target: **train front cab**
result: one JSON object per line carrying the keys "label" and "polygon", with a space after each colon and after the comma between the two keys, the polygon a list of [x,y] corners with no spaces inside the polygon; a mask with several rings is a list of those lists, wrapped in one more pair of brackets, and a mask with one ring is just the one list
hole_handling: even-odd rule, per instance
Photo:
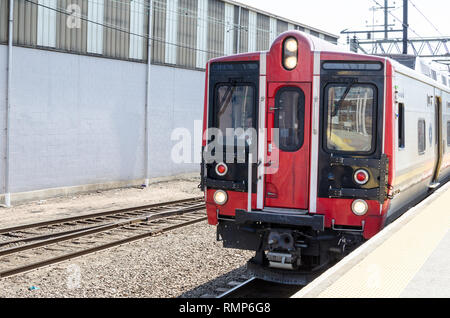
{"label": "train front cab", "polygon": [[[256,134],[247,134],[245,146],[230,145],[224,138],[220,146],[210,147],[210,143],[218,136],[205,135],[202,180],[205,193],[209,223],[217,226],[217,236],[226,247],[256,251],[256,255],[247,265],[256,276],[269,280],[295,284],[305,284],[330,263],[379,231],[382,223],[383,205],[387,204],[389,160],[385,145],[391,142],[383,134],[384,121],[386,80],[384,59],[363,57],[355,54],[328,52],[318,52],[312,40],[299,32],[286,32],[278,38],[267,53],[247,54],[213,60],[208,66],[206,108],[204,129],[217,128],[226,135],[225,128],[255,128]],[[228,160],[215,160],[219,149]],[[240,139],[237,132],[234,139]]]}

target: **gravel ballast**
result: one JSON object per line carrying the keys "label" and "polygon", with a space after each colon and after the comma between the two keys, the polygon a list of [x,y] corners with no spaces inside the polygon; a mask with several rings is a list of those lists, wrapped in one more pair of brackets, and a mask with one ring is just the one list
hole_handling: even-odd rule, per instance
{"label": "gravel ballast", "polygon": [[222,248],[221,243],[215,241],[215,228],[210,226],[203,222],[155,237],[117,247],[104,251],[4,279],[0,281],[0,297],[144,297],[148,298],[197,297],[207,294],[214,294],[215,288],[224,287],[229,281],[241,278],[245,272],[245,263],[253,254],[248,252]]}
{"label": "gravel ballast", "polygon": [[[183,297],[188,298],[200,297],[206,294],[215,295],[215,289],[226,287],[228,282],[241,279],[245,274],[245,264],[254,254],[250,252],[223,248],[221,242],[216,242],[216,228],[202,222],[160,235],[42,268],[7,278],[0,279],[0,297],[130,297],[163,298]],[[3,226],[20,224],[76,215],[98,211],[194,197],[203,195],[197,188],[198,179],[184,179],[154,184],[143,190],[132,188],[97,192],[62,198],[49,199],[42,202],[32,202],[9,209],[0,209],[0,222]],[[13,264],[5,264],[1,267],[9,267]]]}

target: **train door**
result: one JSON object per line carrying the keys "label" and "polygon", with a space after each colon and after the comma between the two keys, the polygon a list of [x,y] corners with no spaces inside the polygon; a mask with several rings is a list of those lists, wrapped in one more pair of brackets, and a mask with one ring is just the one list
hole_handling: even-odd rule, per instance
{"label": "train door", "polygon": [[439,174],[441,169],[443,153],[443,137],[442,128],[443,130],[442,123],[442,102],[441,97],[435,97],[435,135],[436,141],[435,139],[436,147],[436,162],[433,177],[433,181],[431,187],[439,185]]}
{"label": "train door", "polygon": [[311,83],[269,83],[268,90],[268,141],[267,150],[269,159],[266,163],[267,168],[265,194],[265,206],[292,209],[307,209],[309,197],[309,183],[310,133],[310,101]]}

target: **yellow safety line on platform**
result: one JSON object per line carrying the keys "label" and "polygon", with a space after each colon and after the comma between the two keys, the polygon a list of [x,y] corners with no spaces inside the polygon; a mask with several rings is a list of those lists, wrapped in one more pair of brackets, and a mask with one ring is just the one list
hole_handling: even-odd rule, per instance
{"label": "yellow safety line on platform", "polygon": [[339,278],[336,282],[320,293],[319,297],[326,298],[349,297],[358,298],[399,297],[450,229],[450,188],[437,199],[427,206],[416,216],[349,271]]}

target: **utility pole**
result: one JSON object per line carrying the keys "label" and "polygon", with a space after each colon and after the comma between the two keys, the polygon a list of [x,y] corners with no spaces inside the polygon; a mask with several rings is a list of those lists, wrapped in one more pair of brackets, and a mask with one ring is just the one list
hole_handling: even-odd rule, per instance
{"label": "utility pole", "polygon": [[403,54],[408,54],[408,10],[408,0],[403,0]]}
{"label": "utility pole", "polygon": [[385,0],[384,3],[384,32],[385,30],[384,38],[387,39],[388,39],[388,0]]}
{"label": "utility pole", "polygon": [[[450,69],[450,60],[449,49],[450,37],[447,36],[422,38],[408,38],[408,31],[409,27],[408,18],[408,0],[403,0],[403,15],[402,28],[387,29],[395,24],[389,26],[388,21],[389,9],[394,9],[394,6],[389,7],[389,0],[384,0],[384,7],[378,3],[378,7],[371,7],[370,11],[379,10],[383,10],[385,19],[384,24],[368,26],[373,30],[350,30],[346,29],[340,32],[347,36],[347,41],[352,51],[361,51],[365,54],[380,55],[384,56],[388,55],[404,55],[408,54],[408,45],[413,51],[409,53],[417,57],[434,58],[436,62],[446,65]],[[384,38],[372,36],[368,36],[367,40],[359,39],[356,35],[363,34],[373,35],[377,34],[384,33]],[[396,33],[396,36],[388,35],[391,33]],[[375,30],[374,27],[381,27]],[[399,19],[394,16],[397,21]],[[402,32],[403,36],[400,35]]]}

